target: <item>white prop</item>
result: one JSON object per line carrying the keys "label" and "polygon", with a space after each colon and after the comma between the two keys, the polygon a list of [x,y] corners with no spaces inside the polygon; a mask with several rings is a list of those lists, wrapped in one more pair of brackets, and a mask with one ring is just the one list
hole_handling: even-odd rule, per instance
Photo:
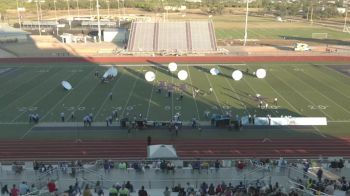
{"label": "white prop", "polygon": [[262,79],[266,77],[266,70],[264,69],[259,69],[256,71],[256,75],[258,79],[259,78]]}
{"label": "white prop", "polygon": [[71,84],[67,81],[62,81],[61,83],[63,87],[67,90],[71,90],[72,88]]}
{"label": "white prop", "polygon": [[156,77],[154,72],[150,71],[149,71],[145,73],[145,77],[146,81],[151,82],[155,80],[155,76]]}
{"label": "white prop", "polygon": [[114,67],[109,68],[105,73],[104,72],[103,78],[107,78],[108,76],[112,77],[116,77],[118,73],[118,70]]}
{"label": "white prop", "polygon": [[243,77],[243,73],[239,70],[235,70],[232,74],[232,78],[236,81],[238,81],[242,79]]}
{"label": "white prop", "polygon": [[210,71],[211,75],[218,75],[220,73],[219,69],[215,68],[212,68]]}
{"label": "white prop", "polygon": [[178,73],[178,78],[181,80],[186,80],[188,76],[188,75],[187,71],[183,70],[180,70]]}
{"label": "white prop", "polygon": [[178,66],[177,65],[176,63],[172,62],[173,63],[169,63],[168,67],[171,72],[172,72],[176,71]]}

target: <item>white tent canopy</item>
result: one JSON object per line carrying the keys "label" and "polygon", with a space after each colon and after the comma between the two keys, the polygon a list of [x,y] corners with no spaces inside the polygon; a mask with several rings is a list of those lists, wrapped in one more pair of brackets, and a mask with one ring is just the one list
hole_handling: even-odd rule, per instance
{"label": "white tent canopy", "polygon": [[177,159],[178,157],[175,148],[174,149],[173,145],[165,145],[161,144],[159,145],[152,145],[148,146],[147,151],[148,155],[147,158],[150,159]]}

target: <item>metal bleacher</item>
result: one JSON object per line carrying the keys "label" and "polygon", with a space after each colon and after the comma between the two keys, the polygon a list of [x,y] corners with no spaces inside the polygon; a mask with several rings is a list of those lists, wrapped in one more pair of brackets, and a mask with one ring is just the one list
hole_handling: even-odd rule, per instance
{"label": "metal bleacher", "polygon": [[217,51],[215,32],[212,21],[178,21],[156,22],[133,22],[131,26],[131,31],[128,46],[128,52],[163,52],[165,51],[170,52],[193,53],[199,53],[213,52]]}

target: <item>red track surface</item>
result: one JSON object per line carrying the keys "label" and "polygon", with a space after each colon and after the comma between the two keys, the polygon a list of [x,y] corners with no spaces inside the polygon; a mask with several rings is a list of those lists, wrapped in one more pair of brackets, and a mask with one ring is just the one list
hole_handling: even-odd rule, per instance
{"label": "red track surface", "polygon": [[[261,157],[291,157],[296,158],[305,157],[334,156],[350,157],[350,138],[341,139],[333,138],[327,139],[315,139],[311,140],[301,139],[274,139],[271,141],[263,142],[259,139],[252,139],[202,140],[170,141],[154,141],[154,143],[161,144],[174,144],[180,158],[187,159],[200,157],[205,158],[210,158]],[[103,159],[107,158],[120,159],[142,159],[146,157],[146,141],[140,140],[88,140],[78,143],[71,141],[41,141],[12,140],[12,141],[0,141],[0,159],[7,160],[31,160],[35,159],[50,160],[54,159],[58,160],[77,159]],[[78,57],[40,58],[4,58],[0,59],[0,63],[37,63],[66,62],[121,63],[167,63],[171,62],[184,63],[233,63],[258,62],[350,62],[350,56],[269,56],[229,57],[216,56],[212,57],[100,57],[82,58]]]}
{"label": "red track surface", "polygon": [[[170,141],[154,141],[155,144],[174,144],[180,158],[185,159],[191,159],[199,157],[211,159],[220,158],[269,157],[281,157],[300,158],[302,157],[319,158],[319,156],[335,156],[350,157],[350,138],[342,140],[326,139],[313,139],[309,140],[305,139],[276,139],[264,142],[259,139],[251,139],[247,140],[235,139],[218,139]],[[107,158],[114,159],[144,159],[147,155],[146,144],[146,140],[86,140],[78,143],[74,141],[2,141],[0,144],[0,155],[1,159],[13,160],[14,159],[24,160],[25,159],[30,160],[37,159],[48,160],[87,159],[103,159]]]}

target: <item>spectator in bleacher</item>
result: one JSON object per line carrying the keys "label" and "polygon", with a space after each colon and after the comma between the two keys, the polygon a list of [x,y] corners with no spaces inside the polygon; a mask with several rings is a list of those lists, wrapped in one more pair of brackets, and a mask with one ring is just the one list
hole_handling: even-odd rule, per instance
{"label": "spectator in bleacher", "polygon": [[216,192],[215,194],[215,188],[213,184],[211,183],[208,189],[208,194],[211,196],[215,196]]}
{"label": "spectator in bleacher", "polygon": [[100,196],[104,195],[103,188],[100,182],[101,181],[97,181],[95,187],[94,192],[97,193],[98,196]]}
{"label": "spectator in bleacher", "polygon": [[23,181],[19,186],[20,194],[23,195],[27,194],[29,191],[29,187],[25,181]]}
{"label": "spectator in bleacher", "polygon": [[321,182],[323,174],[323,172],[322,168],[318,168],[320,169],[317,171],[317,177],[319,181],[320,182]]}
{"label": "spectator in bleacher", "polygon": [[75,193],[72,185],[70,185],[68,189],[69,190],[64,191],[64,193],[68,196],[76,196],[76,193]]}
{"label": "spectator in bleacher", "polygon": [[131,181],[127,181],[127,184],[126,182],[125,186],[130,192],[134,192],[133,185],[129,182]]}
{"label": "spectator in bleacher", "polygon": [[122,185],[122,187],[119,191],[119,196],[130,196],[130,191],[124,186],[126,185]]}
{"label": "spectator in bleacher", "polygon": [[110,166],[108,160],[104,160],[104,164],[103,165],[105,174],[109,173],[110,171]]}
{"label": "spectator in bleacher", "polygon": [[48,189],[50,193],[55,193],[57,190],[55,182],[52,180],[47,184]]}
{"label": "spectator in bleacher", "polygon": [[85,187],[84,191],[83,192],[83,196],[92,196],[92,194],[89,186],[88,183]]}
{"label": "spectator in bleacher", "polygon": [[225,191],[221,188],[221,184],[218,184],[215,190],[215,192],[218,196],[219,195]]}
{"label": "spectator in bleacher", "polygon": [[216,171],[218,171],[220,167],[220,163],[219,160],[216,160],[214,164]]}
{"label": "spectator in bleacher", "polygon": [[226,188],[224,192],[224,195],[227,196],[233,196],[233,195],[232,191],[228,188]]}
{"label": "spectator in bleacher", "polygon": [[175,165],[170,161],[168,161],[167,164],[166,168],[167,166],[167,173],[169,173],[169,171],[173,171],[171,172],[175,173]]}
{"label": "spectator in bleacher", "polygon": [[148,194],[146,190],[145,191],[144,186],[142,186],[138,193],[138,196],[148,196]]}
{"label": "spectator in bleacher", "polygon": [[13,196],[20,196],[20,192],[19,189],[17,189],[15,184],[13,184],[13,186],[11,190],[10,191],[10,195]]}
{"label": "spectator in bleacher", "polygon": [[193,192],[194,192],[194,187],[188,182],[187,181],[186,186],[187,184],[186,191],[188,195]]}
{"label": "spectator in bleacher", "polygon": [[116,189],[119,193],[119,189],[120,190],[122,186],[118,183],[116,183],[115,186]]}
{"label": "spectator in bleacher", "polygon": [[109,196],[118,196],[118,190],[117,190],[115,185],[113,185],[109,190]]}
{"label": "spectator in bleacher", "polygon": [[186,196],[186,192],[185,192],[184,188],[180,188],[179,193],[178,191],[178,196]]}
{"label": "spectator in bleacher", "polygon": [[206,195],[208,190],[208,186],[204,181],[200,186],[200,191],[202,194],[203,196],[203,194]]}
{"label": "spectator in bleacher", "polygon": [[4,195],[8,195],[9,194],[8,185],[4,185],[1,189],[1,194]]}
{"label": "spectator in bleacher", "polygon": [[329,195],[333,195],[334,193],[334,184],[333,183],[329,183],[325,188],[324,192]]}
{"label": "spectator in bleacher", "polygon": [[39,195],[39,191],[37,187],[36,188],[35,184],[32,184],[30,191],[30,195]]}
{"label": "spectator in bleacher", "polygon": [[303,172],[304,170],[304,178],[307,178],[307,174],[310,166],[310,163],[306,160],[304,163]]}
{"label": "spectator in bleacher", "polygon": [[170,192],[168,187],[166,187],[164,193],[163,191],[164,196],[171,196],[171,192]]}
{"label": "spectator in bleacher", "polygon": [[76,194],[81,194],[81,189],[77,181],[74,186],[74,190]]}

